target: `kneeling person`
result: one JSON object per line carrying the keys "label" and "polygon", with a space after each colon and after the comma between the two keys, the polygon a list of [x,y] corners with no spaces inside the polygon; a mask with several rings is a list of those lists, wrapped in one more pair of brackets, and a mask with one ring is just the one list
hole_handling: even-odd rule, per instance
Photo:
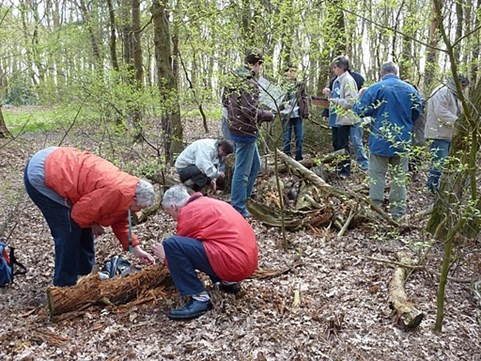
{"label": "kneeling person", "polygon": [[226,140],[219,141],[214,139],[201,139],[194,142],[182,151],[175,162],[175,166],[182,182],[186,185],[190,187],[195,191],[200,191],[208,182],[215,191],[217,186],[217,179],[224,179],[224,174],[222,168],[224,157],[233,152],[233,144]]}
{"label": "kneeling person", "polygon": [[228,203],[203,196],[199,193],[194,193],[191,197],[183,185],[177,185],[166,191],[164,195],[162,204],[165,211],[177,220],[176,235],[168,237],[162,244],[156,243],[153,248],[155,255],[163,259],[168,266],[175,285],[181,295],[190,297],[189,302],[182,308],[170,310],[168,316],[172,319],[190,319],[200,316],[212,308],[212,304],[203,284],[196,274],[196,270],[206,273],[214,284],[218,284],[220,290],[230,293],[237,293],[240,289],[239,282],[252,275],[257,268],[258,258],[258,252],[254,230],[244,218]]}

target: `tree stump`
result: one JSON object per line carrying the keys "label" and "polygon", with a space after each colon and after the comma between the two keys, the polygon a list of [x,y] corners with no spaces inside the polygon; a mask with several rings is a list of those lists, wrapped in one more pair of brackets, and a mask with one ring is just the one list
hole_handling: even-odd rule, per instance
{"label": "tree stump", "polygon": [[162,286],[166,287],[171,284],[170,278],[170,274],[165,267],[158,265],[153,265],[139,272],[131,274],[125,277],[120,277],[101,281],[97,273],[93,273],[80,280],[77,285],[69,287],[49,287],[47,290],[48,305],[51,319],[59,315],[70,312],[84,309],[95,304],[106,305],[116,305],[126,303],[138,297],[145,291]]}

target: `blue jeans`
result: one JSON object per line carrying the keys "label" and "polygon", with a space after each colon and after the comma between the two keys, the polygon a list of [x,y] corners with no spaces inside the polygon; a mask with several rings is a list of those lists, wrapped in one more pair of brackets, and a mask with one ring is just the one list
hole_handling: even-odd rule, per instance
{"label": "blue jeans", "polygon": [[368,160],[363,143],[363,133],[362,126],[358,123],[351,126],[350,131],[350,139],[355,151],[357,164],[358,163],[363,171],[368,169]]}
{"label": "blue jeans", "polygon": [[181,296],[190,296],[198,294],[205,291],[204,285],[199,279],[196,273],[196,270],[206,273],[214,283],[221,281],[216,275],[212,269],[203,245],[202,241],[188,237],[174,236],[169,236],[163,243],[165,254],[170,272],[174,283]]}
{"label": "blue jeans", "polygon": [[429,190],[436,193],[439,189],[440,178],[442,174],[444,164],[449,154],[450,146],[451,142],[444,140],[434,139],[430,145],[431,157],[432,155],[431,165],[428,178],[426,185]]}
{"label": "blue jeans", "polygon": [[55,244],[55,263],[53,285],[62,287],[75,285],[77,281],[78,276],[85,275],[90,273],[95,263],[94,237],[91,228],[80,228],[71,217],[69,208],[59,203],[52,200],[41,193],[32,186],[25,170],[24,182],[27,193],[35,204],[39,207],[50,228]]}
{"label": "blue jeans", "polygon": [[304,129],[304,121],[299,117],[291,118],[287,121],[283,121],[284,130],[284,134],[283,150],[286,155],[291,155],[291,143],[292,129],[294,129],[295,141],[296,147],[295,160],[299,161],[303,159],[302,155],[303,153]]}
{"label": "blue jeans", "polygon": [[235,168],[233,173],[231,191],[231,205],[240,213],[245,217],[248,216],[248,212],[246,208],[246,199],[251,196],[257,176],[260,171],[260,158],[256,141],[251,142],[235,142],[235,152],[236,156],[235,163]]}

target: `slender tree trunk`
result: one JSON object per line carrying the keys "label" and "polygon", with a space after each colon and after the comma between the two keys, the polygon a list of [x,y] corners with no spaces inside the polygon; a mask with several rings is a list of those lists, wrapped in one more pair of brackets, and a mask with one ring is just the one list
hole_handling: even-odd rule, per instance
{"label": "slender tree trunk", "polygon": [[424,90],[428,95],[433,88],[434,81],[438,67],[438,51],[434,48],[438,46],[440,39],[439,31],[439,27],[442,26],[442,20],[440,14],[442,10],[444,4],[444,0],[433,0],[433,8],[435,8],[434,2],[438,2],[441,9],[439,13],[434,9],[432,13],[432,18],[429,31],[429,43],[430,47],[427,48],[426,55],[426,62],[424,78]]}
{"label": "slender tree trunk", "polygon": [[154,28],[154,41],[159,92],[161,105],[164,107],[162,114],[162,123],[164,143],[164,150],[166,163],[171,163],[173,160],[174,151],[181,148],[183,136],[183,130],[180,117],[180,107],[178,102],[177,85],[177,81],[173,66],[173,54],[171,46],[170,25],[166,8],[167,0],[153,0],[151,9]]}
{"label": "slender tree trunk", "polygon": [[119,69],[116,46],[117,47],[116,24],[115,15],[115,11],[113,7],[112,0],[106,0],[108,8],[109,14],[110,37],[109,50],[110,48],[111,63],[114,70],[116,71],[120,70]]}
{"label": "slender tree trunk", "polygon": [[0,103],[0,138],[10,138],[11,136],[11,134],[8,129],[5,122],[3,115],[2,109],[2,105]]}

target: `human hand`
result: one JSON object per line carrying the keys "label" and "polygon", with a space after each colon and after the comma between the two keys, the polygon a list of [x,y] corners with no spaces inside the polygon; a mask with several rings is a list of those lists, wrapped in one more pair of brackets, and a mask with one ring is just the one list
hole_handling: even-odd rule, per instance
{"label": "human hand", "polygon": [[217,179],[213,178],[210,183],[211,187],[215,192],[216,189],[216,180]]}
{"label": "human hand", "polygon": [[154,243],[154,245],[152,247],[153,252],[155,256],[162,260],[165,258],[165,253],[164,248],[162,244],[163,243]]}
{"label": "human hand", "polygon": [[327,96],[330,97],[331,93],[331,90],[327,87],[323,89],[322,93]]}
{"label": "human hand", "polygon": [[93,224],[91,228],[92,228],[92,231],[95,236],[99,236],[105,233],[105,230],[101,225],[97,224]]}
{"label": "human hand", "polygon": [[155,263],[155,260],[153,256],[146,252],[138,245],[133,248],[133,253],[142,263],[147,264]]}
{"label": "human hand", "polygon": [[225,177],[225,173],[223,172],[218,172],[218,177],[216,178],[221,178],[221,179]]}

